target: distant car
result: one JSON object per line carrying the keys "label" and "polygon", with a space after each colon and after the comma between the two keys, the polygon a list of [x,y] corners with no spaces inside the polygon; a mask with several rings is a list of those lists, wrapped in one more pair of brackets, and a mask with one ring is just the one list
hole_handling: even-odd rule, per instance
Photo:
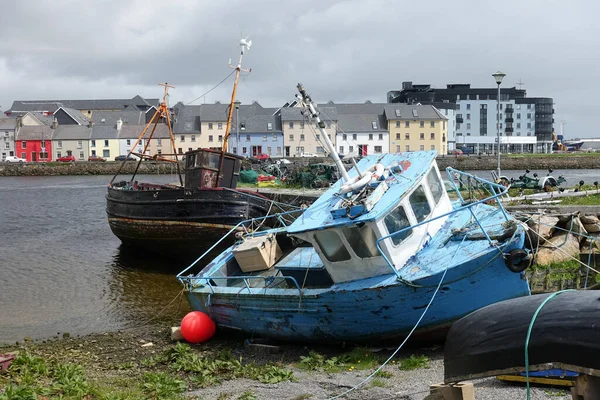
{"label": "distant car", "polygon": [[72,155],[66,155],[68,156],[59,157],[55,160],[58,162],[74,162],[75,160],[74,156]]}
{"label": "distant car", "polygon": [[312,153],[304,152],[299,155],[299,157],[318,157],[317,155]]}
{"label": "distant car", "polygon": [[269,159],[271,155],[262,153],[263,154],[259,154],[255,157],[260,161],[264,161]]}
{"label": "distant car", "polygon": [[282,158],[276,161],[277,164],[291,164],[293,163],[289,160],[285,158]]}
{"label": "distant car", "polygon": [[451,155],[462,155],[463,153],[464,152],[460,149],[453,149],[455,150],[450,150],[449,153]]}
{"label": "distant car", "polygon": [[4,160],[4,162],[15,163],[23,163],[27,162],[25,159],[14,156],[7,156]]}
{"label": "distant car", "polygon": [[107,159],[99,156],[97,156],[92,155],[88,157],[88,161],[97,162],[105,162],[106,160]]}
{"label": "distant car", "polygon": [[135,159],[133,156],[121,155],[120,155],[115,157],[115,161],[136,161],[136,157]]}

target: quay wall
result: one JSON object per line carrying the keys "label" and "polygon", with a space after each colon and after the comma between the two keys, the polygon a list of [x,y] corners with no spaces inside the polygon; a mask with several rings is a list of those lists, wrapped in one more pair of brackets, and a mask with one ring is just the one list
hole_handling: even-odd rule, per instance
{"label": "quay wall", "polygon": [[[118,162],[85,162],[63,163],[51,162],[53,163],[30,163],[20,164],[0,163],[0,176],[41,176],[64,175],[115,175],[122,164]],[[568,156],[540,156],[534,157],[520,156],[502,157],[501,166],[503,170],[548,169],[591,169],[600,168],[600,157],[595,155],[572,155]],[[472,156],[441,156],[437,158],[439,168],[444,169],[448,166],[465,171],[482,170],[494,170],[497,166],[497,158],[492,156]],[[151,162],[142,162],[138,174],[171,173],[176,172],[176,165],[169,163],[158,164]],[[332,162],[327,158],[303,158],[295,159],[291,158],[295,165],[304,166],[310,163],[325,162]],[[131,174],[138,163],[128,162],[123,166],[122,174]],[[179,165],[183,172],[183,162]]]}

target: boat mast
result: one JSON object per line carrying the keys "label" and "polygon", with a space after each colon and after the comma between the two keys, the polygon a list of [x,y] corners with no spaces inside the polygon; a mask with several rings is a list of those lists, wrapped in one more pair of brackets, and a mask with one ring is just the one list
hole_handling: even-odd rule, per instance
{"label": "boat mast", "polygon": [[223,141],[222,150],[224,152],[228,151],[228,141],[230,134],[233,112],[236,95],[239,76],[241,71],[248,72],[252,69],[242,69],[241,66],[244,53],[246,49],[249,50],[251,46],[252,41],[246,38],[240,40],[241,50],[239,60],[236,66],[231,65],[231,59],[229,62],[229,67],[235,69],[235,79],[228,114],[226,129]]}
{"label": "boat mast", "polygon": [[325,124],[320,118],[315,106],[310,96],[306,92],[301,83],[298,83],[297,88],[301,95],[303,103],[307,106],[311,114],[311,118],[315,120],[331,156],[333,159],[340,173],[346,182],[350,180],[349,176],[346,170],[339,157],[339,156],[330,140],[328,135],[325,129]]}

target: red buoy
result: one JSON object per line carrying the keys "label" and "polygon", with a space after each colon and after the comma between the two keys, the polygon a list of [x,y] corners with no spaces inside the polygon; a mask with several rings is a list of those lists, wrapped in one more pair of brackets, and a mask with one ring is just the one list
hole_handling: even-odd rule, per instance
{"label": "red buoy", "polygon": [[198,311],[189,312],[182,320],[181,325],[181,333],[185,340],[191,343],[201,343],[211,338],[214,334],[216,329],[216,325],[209,316],[202,312]]}

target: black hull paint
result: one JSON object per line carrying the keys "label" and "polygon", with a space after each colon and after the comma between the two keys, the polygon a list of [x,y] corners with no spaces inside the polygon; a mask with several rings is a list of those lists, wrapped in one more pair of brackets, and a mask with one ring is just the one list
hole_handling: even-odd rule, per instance
{"label": "black hull paint", "polygon": [[107,217],[112,231],[122,241],[124,245],[167,254],[185,256],[200,256],[203,251],[211,246],[241,221],[266,216],[269,206],[269,200],[253,193],[251,197],[239,191],[220,189],[188,189],[180,188],[149,190],[126,190],[109,187],[107,197]]}

